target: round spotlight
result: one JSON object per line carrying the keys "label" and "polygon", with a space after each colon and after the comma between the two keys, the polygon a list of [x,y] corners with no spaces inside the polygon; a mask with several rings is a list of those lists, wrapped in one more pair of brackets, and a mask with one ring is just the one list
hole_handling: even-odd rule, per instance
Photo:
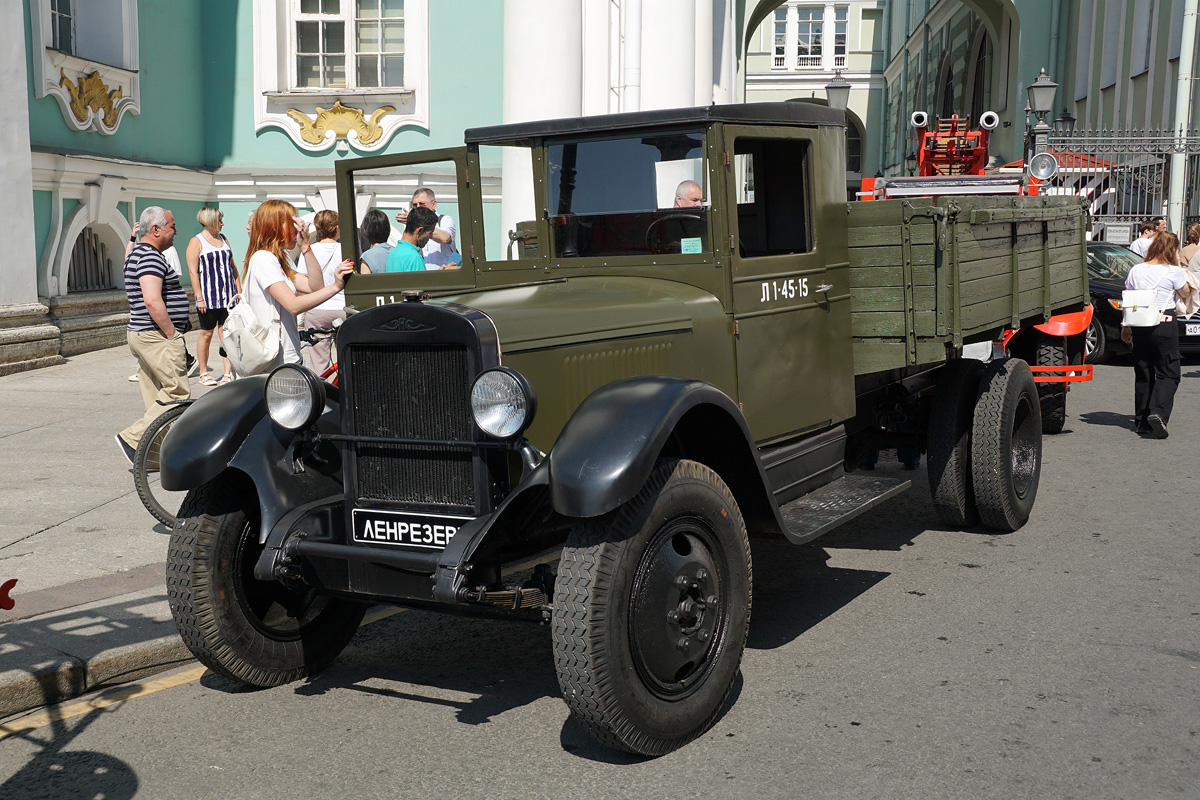
{"label": "round spotlight", "polygon": [[536,398],[530,384],[520,373],[506,367],[499,367],[480,373],[472,387],[470,397],[471,409],[476,425],[487,435],[500,440],[510,440],[520,435],[532,422],[536,409]]}
{"label": "round spotlight", "polygon": [[310,371],[297,365],[286,364],[276,368],[269,376],[264,392],[268,414],[275,423],[289,430],[301,430],[316,422],[323,410],[325,402],[324,384]]}
{"label": "round spotlight", "polygon": [[1029,165],[1029,174],[1040,181],[1044,181],[1048,180],[1056,175],[1058,171],[1058,163],[1055,157],[1049,153],[1044,152],[1033,156],[1030,160]]}
{"label": "round spotlight", "polygon": [[925,128],[928,124],[928,115],[922,111],[916,111],[911,114],[910,121],[911,128]]}
{"label": "round spotlight", "polygon": [[994,130],[999,124],[1000,120],[996,112],[988,110],[982,113],[979,120],[980,127],[986,130]]}

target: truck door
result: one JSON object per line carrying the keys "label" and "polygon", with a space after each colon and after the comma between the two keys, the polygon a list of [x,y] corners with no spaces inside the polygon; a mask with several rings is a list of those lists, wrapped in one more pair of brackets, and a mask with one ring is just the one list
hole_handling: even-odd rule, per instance
{"label": "truck door", "polygon": [[830,127],[797,129],[726,127],[725,140],[728,149],[727,186],[732,238],[732,288],[739,400],[756,441],[766,443],[839,423],[854,414],[853,372],[847,275],[844,129]]}

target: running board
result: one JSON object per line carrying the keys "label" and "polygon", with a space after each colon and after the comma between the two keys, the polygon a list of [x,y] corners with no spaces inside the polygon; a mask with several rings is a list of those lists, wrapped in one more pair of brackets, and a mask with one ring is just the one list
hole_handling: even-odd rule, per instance
{"label": "running board", "polygon": [[874,475],[848,474],[780,508],[781,515],[786,525],[785,535],[793,544],[804,544],[819,537],[877,505],[901,493],[911,487],[911,481],[907,479]]}

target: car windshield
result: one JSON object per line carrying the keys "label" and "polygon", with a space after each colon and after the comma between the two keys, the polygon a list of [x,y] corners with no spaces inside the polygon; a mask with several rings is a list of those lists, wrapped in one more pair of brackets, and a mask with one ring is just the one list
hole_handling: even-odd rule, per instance
{"label": "car windshield", "polygon": [[1095,277],[1106,279],[1113,278],[1125,279],[1131,267],[1142,262],[1141,257],[1126,248],[1116,245],[1089,245],[1087,251],[1089,272]]}

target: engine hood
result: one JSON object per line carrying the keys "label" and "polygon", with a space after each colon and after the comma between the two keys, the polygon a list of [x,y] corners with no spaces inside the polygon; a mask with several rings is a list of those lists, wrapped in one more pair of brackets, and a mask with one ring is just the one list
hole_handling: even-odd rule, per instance
{"label": "engine hood", "polygon": [[719,300],[709,293],[690,285],[664,280],[639,277],[603,277],[587,276],[515,287],[469,291],[428,301],[430,305],[459,304],[480,310],[489,316],[497,328],[503,353],[509,354],[581,343],[675,332],[690,332],[699,318],[723,315]]}

